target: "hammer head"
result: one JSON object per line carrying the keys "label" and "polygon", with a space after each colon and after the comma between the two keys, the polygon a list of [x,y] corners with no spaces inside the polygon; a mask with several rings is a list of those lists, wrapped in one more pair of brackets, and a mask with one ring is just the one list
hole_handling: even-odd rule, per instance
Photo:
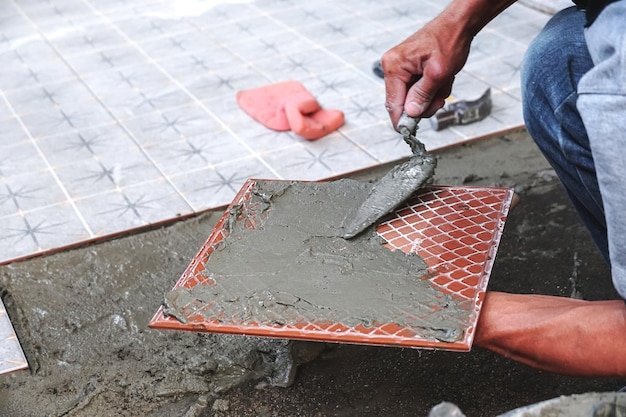
{"label": "hammer head", "polygon": [[467,124],[481,120],[490,114],[492,107],[491,91],[489,87],[478,99],[471,101],[465,100],[461,100],[450,103],[436,113],[430,120],[431,126],[433,130],[438,131],[453,125],[462,125]]}

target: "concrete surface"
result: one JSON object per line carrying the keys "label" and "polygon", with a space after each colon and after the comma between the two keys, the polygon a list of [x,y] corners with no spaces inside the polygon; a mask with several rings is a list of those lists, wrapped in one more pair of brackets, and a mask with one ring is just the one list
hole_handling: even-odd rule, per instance
{"label": "concrete surface", "polygon": [[[426,416],[430,408],[442,401],[456,402],[467,416],[492,416],[532,403],[564,395],[594,391],[611,391],[621,388],[625,382],[613,379],[578,379],[539,372],[477,348],[468,354],[365,346],[306,343],[293,344],[279,340],[148,330],[147,322],[212,229],[222,211],[216,211],[150,231],[31,260],[0,267],[0,292],[25,350],[31,370],[0,376],[0,416],[183,416],[188,417],[283,416]],[[435,183],[450,185],[466,184],[514,186],[522,199],[509,215],[490,282],[491,290],[581,296],[587,299],[616,298],[607,269],[548,166],[523,130],[440,152]],[[388,166],[353,176],[363,180],[374,179],[388,170]]]}

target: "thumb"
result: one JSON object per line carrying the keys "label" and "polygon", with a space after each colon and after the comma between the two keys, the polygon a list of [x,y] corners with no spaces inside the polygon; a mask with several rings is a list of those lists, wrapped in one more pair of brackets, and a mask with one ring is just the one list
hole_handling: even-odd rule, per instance
{"label": "thumb", "polygon": [[436,95],[437,89],[426,77],[423,77],[411,86],[407,93],[404,105],[404,109],[407,114],[412,117],[416,117],[421,116],[430,107],[432,102]]}

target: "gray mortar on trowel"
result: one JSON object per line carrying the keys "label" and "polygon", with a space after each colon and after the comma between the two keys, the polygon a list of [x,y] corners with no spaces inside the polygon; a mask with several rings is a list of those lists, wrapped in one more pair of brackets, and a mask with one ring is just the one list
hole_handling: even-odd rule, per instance
{"label": "gray mortar on trowel", "polygon": [[[230,235],[219,243],[209,258],[206,272],[215,285],[197,285],[190,289],[182,286],[166,296],[166,313],[186,323],[188,315],[245,324],[252,322],[273,326],[310,322],[335,322],[351,327],[359,325],[370,327],[393,323],[413,332],[421,339],[454,342],[463,338],[463,328],[458,324],[466,322],[471,313],[468,305],[435,289],[427,279],[429,274],[426,264],[417,254],[388,249],[372,227],[353,239],[345,240],[343,226],[371,190],[371,184],[348,179],[326,182],[289,182],[257,181],[248,201],[232,209],[228,224]],[[194,308],[184,309],[198,301],[206,307],[199,310]],[[257,225],[253,230],[245,226],[252,218]]]}

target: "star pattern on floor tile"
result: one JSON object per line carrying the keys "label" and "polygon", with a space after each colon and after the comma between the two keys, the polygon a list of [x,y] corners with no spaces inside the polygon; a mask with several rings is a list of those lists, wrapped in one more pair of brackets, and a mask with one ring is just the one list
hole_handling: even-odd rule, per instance
{"label": "star pattern on floor tile", "polygon": [[218,178],[213,178],[208,181],[208,185],[204,187],[199,188],[197,191],[204,189],[214,189],[216,193],[221,191],[225,188],[227,188],[231,191],[236,192],[244,181],[250,176],[254,177],[256,175],[254,173],[249,175],[242,175],[238,172],[235,172],[229,175],[224,175],[219,171],[215,169],[215,174]]}
{"label": "star pattern on floor tile", "polygon": [[332,33],[340,35],[344,37],[349,37],[349,35],[346,30],[343,26],[332,23],[327,23],[327,27],[329,28]]}
{"label": "star pattern on floor tile", "polygon": [[282,131],[276,131],[268,129],[256,135],[259,139],[263,139],[263,142],[272,143],[283,140],[288,139],[291,144],[294,140],[294,136],[290,132]]}
{"label": "star pattern on floor tile", "polygon": [[112,58],[108,56],[105,52],[101,52],[99,53],[100,59],[100,63],[106,64],[107,65],[111,68],[113,68],[116,66]]}
{"label": "star pattern on floor tile", "polygon": [[199,58],[193,54],[189,57],[192,61],[192,66],[194,67],[198,67],[204,70],[209,71],[212,69],[206,64],[206,60]]}
{"label": "star pattern on floor tile", "polygon": [[120,193],[124,201],[123,203],[108,203],[112,208],[108,210],[101,211],[97,214],[103,215],[110,214],[117,214],[118,219],[130,213],[134,215],[137,219],[142,219],[141,210],[150,209],[152,208],[152,203],[156,200],[148,200],[144,194],[132,199],[124,193]]}
{"label": "star pattern on floor tile", "polygon": [[189,161],[196,157],[200,158],[203,162],[208,163],[209,161],[205,155],[205,152],[207,148],[207,145],[202,146],[198,146],[192,143],[191,144],[188,140],[184,142],[187,144],[185,149],[179,151],[179,155],[187,161]]}
{"label": "star pattern on floor tile", "polygon": [[373,117],[377,117],[377,114],[373,111],[374,107],[371,102],[363,102],[359,101],[351,100],[352,105],[353,103],[353,108],[355,112],[355,116],[358,117],[363,115],[366,114]]}
{"label": "star pattern on floor tile", "polygon": [[219,74],[215,74],[215,78],[217,78],[217,81],[216,86],[218,89],[223,87],[227,87],[231,90],[235,89],[233,85],[232,84],[235,80],[236,79],[232,76],[223,76]]}
{"label": "star pattern on floor tile", "polygon": [[54,14],[59,15],[57,16],[63,17],[65,16],[65,12],[60,8],[56,5],[54,5],[52,9]]}
{"label": "star pattern on floor tile", "polygon": [[2,46],[6,46],[10,45],[11,41],[6,35],[5,33],[0,33],[0,43]]}
{"label": "star pattern on floor tile", "polygon": [[23,57],[19,52],[18,50],[13,50],[13,55],[17,58],[20,63],[26,65],[26,62]]}
{"label": "star pattern on floor tile", "polygon": [[116,177],[115,173],[117,168],[110,168],[106,166],[102,163],[98,161],[99,170],[95,170],[91,171],[88,175],[78,178],[79,181],[88,181],[92,183],[97,183],[107,178],[111,184],[117,185]]}
{"label": "star pattern on floor tile", "polygon": [[62,123],[62,122],[66,122],[70,127],[74,128],[76,127],[73,122],[72,119],[72,117],[63,110],[61,109],[60,108],[59,112],[61,116],[61,125]]}
{"label": "star pattern on floor tile", "polygon": [[350,84],[352,82],[349,80],[339,80],[335,79],[333,80],[329,80],[326,78],[320,78],[320,82],[322,83],[323,87],[321,91],[323,93],[328,91],[332,91],[336,93],[341,93],[345,91],[344,88],[345,86]]}
{"label": "star pattern on floor tile", "polygon": [[272,51],[278,53],[279,53],[276,43],[270,42],[266,40],[262,39],[260,41],[266,51]]}
{"label": "star pattern on floor tile", "polygon": [[33,225],[29,222],[27,218],[23,216],[24,228],[20,229],[8,228],[8,233],[4,236],[0,238],[2,240],[11,240],[14,244],[22,241],[25,239],[30,238],[37,247],[41,247],[38,236],[41,235],[50,235],[58,233],[55,229],[63,225],[63,223],[53,223],[47,224],[46,220],[43,220]]}
{"label": "star pattern on floor tile", "polygon": [[245,24],[241,22],[238,22],[237,25],[238,28],[241,32],[246,34],[250,36],[254,36],[254,32],[251,29],[251,25],[249,24]]}
{"label": "star pattern on floor tile", "polygon": [[288,56],[287,59],[290,62],[287,66],[290,71],[298,70],[302,70],[306,71],[307,70],[306,65],[302,60],[293,58],[293,57]]}
{"label": "star pattern on floor tile", "polygon": [[91,38],[88,34],[84,34],[82,38],[82,39],[86,45],[90,45],[89,46],[94,48],[96,47],[95,42],[92,37]]}
{"label": "star pattern on floor tile", "polygon": [[391,9],[396,16],[400,18],[405,18],[403,17],[411,16],[411,9],[407,8],[402,9],[398,7],[392,7]]}
{"label": "star pattern on floor tile", "polygon": [[118,71],[117,73],[121,81],[131,87],[135,87],[134,84],[129,76],[128,76],[122,71]]}
{"label": "star pattern on floor tile", "polygon": [[58,104],[56,100],[55,99],[55,94],[54,92],[50,92],[46,87],[42,87],[42,98],[44,98],[51,102],[53,104]]}
{"label": "star pattern on floor tile", "polygon": [[43,187],[32,187],[22,186],[14,190],[9,184],[5,184],[6,192],[0,194],[0,205],[4,204],[11,201],[17,209],[21,209],[19,201],[21,199],[27,199],[32,198],[35,193],[43,189]]}
{"label": "star pattern on floor tile", "polygon": [[164,122],[165,123],[161,125],[160,130],[161,133],[168,132],[166,131],[171,130],[178,134],[181,134],[180,130],[178,129],[177,125],[179,122],[180,117],[173,118],[169,119],[166,115],[162,114],[161,115],[161,116]]}
{"label": "star pattern on floor tile", "polygon": [[379,52],[379,48],[377,47],[375,42],[371,41],[369,42],[359,41],[359,43],[362,47],[362,51],[365,52]]}
{"label": "star pattern on floor tile", "polygon": [[29,67],[28,70],[28,76],[36,83],[40,83],[41,81],[38,73],[33,70],[33,69]]}
{"label": "star pattern on floor tile", "polygon": [[82,132],[77,132],[79,133],[75,136],[75,140],[70,141],[66,147],[60,148],[63,150],[74,151],[78,152],[84,150],[88,151],[90,154],[95,155],[97,154],[96,147],[106,145],[106,139],[98,135],[89,138],[85,136]]}
{"label": "star pattern on floor tile", "polygon": [[316,20],[320,20],[320,18],[316,11],[312,10],[306,10],[304,11],[304,15],[307,19]]}
{"label": "star pattern on floor tile", "polygon": [[173,45],[173,47],[178,49],[183,52],[187,50],[186,49],[182,41],[179,40],[174,38],[170,38],[169,40],[172,47]]}
{"label": "star pattern on floor tile", "polygon": [[302,154],[295,158],[295,162],[287,166],[290,167],[303,166],[310,169],[319,164],[326,168],[330,170],[330,166],[324,162],[326,156],[331,156],[326,149],[318,154],[313,153],[309,149],[305,149],[306,153]]}
{"label": "star pattern on floor tile", "polygon": [[151,30],[160,34],[165,34],[165,31],[162,26],[158,21],[152,20],[150,22],[150,28]]}
{"label": "star pattern on floor tile", "polygon": [[139,95],[140,99],[139,103],[133,106],[133,109],[138,110],[138,109],[147,108],[154,110],[158,110],[158,108],[155,104],[152,98],[148,96],[143,92],[140,92]]}

